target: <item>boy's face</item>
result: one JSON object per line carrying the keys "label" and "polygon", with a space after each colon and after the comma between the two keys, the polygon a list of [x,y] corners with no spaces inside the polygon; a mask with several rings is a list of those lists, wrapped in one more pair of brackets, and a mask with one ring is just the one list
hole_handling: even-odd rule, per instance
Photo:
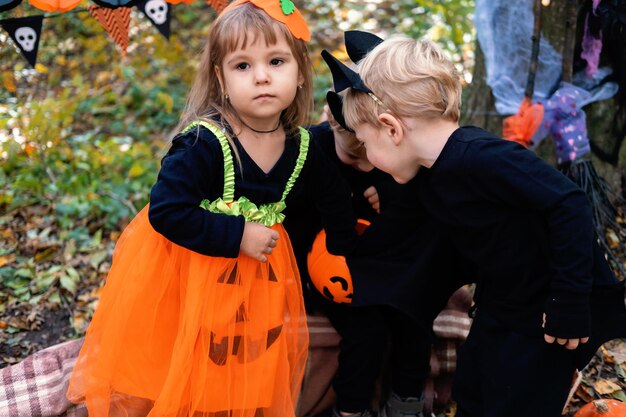
{"label": "boy's face", "polygon": [[367,123],[363,123],[353,127],[358,140],[364,144],[368,161],[377,168],[390,174],[396,182],[403,184],[412,179],[416,174],[419,167],[410,157],[411,154],[406,151],[402,145],[402,141],[397,144],[389,133],[388,129],[382,126],[374,126]]}
{"label": "boy's face", "polygon": [[356,141],[354,134],[343,129],[339,128],[334,129],[335,145],[335,149],[337,156],[342,163],[362,172],[369,172],[375,168],[367,158],[366,152],[361,142]]}
{"label": "boy's face", "polygon": [[323,110],[324,112],[323,116],[329,123],[333,133],[336,154],[338,158],[342,163],[351,167],[358,171],[364,172],[368,172],[374,169],[374,167],[367,158],[363,143],[358,141],[354,133],[346,130],[335,120],[329,106],[325,105]]}

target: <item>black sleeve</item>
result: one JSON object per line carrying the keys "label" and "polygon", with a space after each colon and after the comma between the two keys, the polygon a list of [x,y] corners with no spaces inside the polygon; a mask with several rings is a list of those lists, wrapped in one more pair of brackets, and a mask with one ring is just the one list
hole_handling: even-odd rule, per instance
{"label": "black sleeve", "polygon": [[464,165],[470,180],[467,185],[498,203],[504,203],[512,210],[528,210],[540,212],[545,220],[548,229],[551,267],[554,274],[550,284],[550,291],[546,307],[547,322],[545,332],[555,337],[572,338],[588,336],[590,331],[589,299],[592,283],[591,268],[593,264],[593,235],[592,214],[590,204],[584,192],[568,178],[530,151],[513,142],[502,140],[477,141],[469,147],[464,157]]}
{"label": "black sleeve", "polygon": [[353,167],[342,162],[337,155],[335,144],[334,132],[327,121],[320,124],[309,127],[312,141],[314,141],[331,163],[336,166],[338,172],[350,188],[352,195],[352,205],[355,215],[359,218],[371,221],[377,216],[377,213],[372,207],[370,203],[363,195],[366,189],[371,186],[375,186],[379,192],[379,196],[382,205],[383,196],[378,189],[377,183],[383,178],[388,177],[393,181],[388,174],[383,173],[375,168],[371,171],[367,172],[360,171]]}
{"label": "black sleeve", "polygon": [[199,207],[201,200],[209,198],[211,201],[223,195],[224,168],[222,151],[216,137],[207,129],[201,127],[176,137],[169,151],[162,161],[162,166],[156,182],[151,191],[150,200],[149,219],[155,230],[173,242],[186,248],[204,255],[234,258],[238,256],[245,223],[243,217],[212,213]]}
{"label": "black sleeve", "polygon": [[311,140],[309,150],[309,154],[307,159],[308,171],[305,177],[306,189],[313,193],[312,199],[315,203],[322,220],[322,225],[327,235],[327,247],[329,252],[338,255],[345,255],[351,252],[355,243],[357,236],[355,228],[356,220],[352,206],[350,188],[339,172],[337,166],[330,161],[314,140]]}

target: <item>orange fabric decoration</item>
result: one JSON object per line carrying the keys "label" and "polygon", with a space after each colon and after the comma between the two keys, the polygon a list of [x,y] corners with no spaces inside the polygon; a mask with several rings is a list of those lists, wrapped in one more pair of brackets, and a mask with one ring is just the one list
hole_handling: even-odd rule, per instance
{"label": "orange fabric decoration", "polygon": [[540,125],[544,115],[544,106],[540,103],[532,104],[531,98],[525,97],[521,104],[517,114],[504,119],[503,124],[503,138],[516,142],[527,148],[532,145],[532,137]]}
{"label": "orange fabric decoration", "polygon": [[311,37],[306,21],[302,15],[291,0],[235,0],[224,9],[224,12],[245,3],[249,2],[266,12],[272,18],[286,25],[294,37],[302,40],[306,42],[310,41]]}
{"label": "orange fabric decoration", "polygon": [[205,256],[176,245],[155,231],[149,223],[147,205],[125,229],[116,246],[110,271],[71,378],[67,397],[74,402],[85,401],[90,417],[152,416],[183,417],[269,417],[273,416],[294,417],[307,357],[308,335],[300,279],[288,235],[280,223],[271,227],[281,235],[266,264],[241,254],[236,259]]}
{"label": "orange fabric decoration", "polygon": [[211,7],[217,12],[220,13],[225,8],[227,4],[227,0],[206,0],[206,3]]}
{"label": "orange fabric decoration", "polygon": [[122,49],[122,55],[125,56],[126,54],[129,41],[128,33],[129,29],[130,11],[130,7],[120,7],[114,9],[93,5],[87,7],[88,11],[94,16],[107,32]]}
{"label": "orange fabric decoration", "polygon": [[[316,289],[328,299],[337,303],[348,304],[352,302],[353,290],[352,278],[344,256],[333,255],[328,252],[326,245],[326,234],[325,230],[320,230],[307,257],[307,266],[310,278]],[[356,226],[358,234],[361,235],[370,224],[367,220],[359,219]]]}
{"label": "orange fabric decoration", "polygon": [[74,8],[80,4],[81,0],[29,0],[30,4],[38,9],[43,10],[49,12],[65,12],[70,10]]}

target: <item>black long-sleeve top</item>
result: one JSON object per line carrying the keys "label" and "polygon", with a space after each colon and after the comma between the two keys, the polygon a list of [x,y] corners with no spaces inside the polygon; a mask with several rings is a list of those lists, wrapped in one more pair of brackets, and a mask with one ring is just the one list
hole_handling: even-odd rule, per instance
{"label": "black long-sleeve top", "polygon": [[594,278],[602,280],[598,275],[611,274],[594,244],[591,209],[587,197],[579,187],[532,152],[513,142],[503,140],[477,127],[461,127],[452,134],[433,166],[418,173],[420,199],[427,211],[439,224],[446,237],[450,238],[462,256],[478,268],[477,304],[479,309],[484,308],[506,324],[529,334],[541,334],[542,313],[546,312],[548,319],[545,332],[558,337],[583,337],[589,335],[589,297]]}
{"label": "black long-sleeve top", "polygon": [[[327,123],[309,128],[313,139],[333,163],[350,186],[354,210],[358,217],[371,221],[371,225],[359,239],[353,251],[347,258],[354,289],[352,305],[390,305],[420,320],[432,320],[445,304],[452,292],[468,281],[468,277],[473,277],[473,273],[457,259],[453,263],[449,260],[455,257],[453,248],[442,240],[437,226],[423,210],[418,198],[416,181],[401,185],[395,182],[391,176],[377,169],[367,172],[361,172],[341,162],[336,153],[333,133]],[[317,233],[322,227],[319,221],[313,221],[318,217],[314,204],[299,208],[298,213],[287,215],[285,225],[292,239],[302,276],[306,277],[306,256]],[[363,195],[364,190],[373,185],[378,192],[381,206],[378,215]]]}
{"label": "black long-sleeve top", "polygon": [[[198,206],[203,199],[213,201],[223,195],[224,170],[223,153],[218,140],[207,128],[201,126],[175,137],[168,152],[162,160],[162,166],[156,183],[151,190],[149,219],[154,229],[173,242],[186,248],[205,255],[234,258],[238,256],[245,223],[243,216],[235,216],[210,212]],[[354,230],[355,218],[351,208],[349,189],[339,176],[334,165],[329,163],[315,143],[311,143],[303,169],[285,201],[287,208],[298,205],[300,200],[314,201],[328,231],[328,241],[329,251],[339,254],[346,254],[352,249],[356,235]],[[300,137],[289,137],[285,143],[285,149],[274,167],[266,174],[245,151],[236,138],[234,140],[241,162],[240,168],[233,153],[233,162],[235,169],[235,199],[244,196],[257,205],[279,201],[295,165],[299,152]]]}

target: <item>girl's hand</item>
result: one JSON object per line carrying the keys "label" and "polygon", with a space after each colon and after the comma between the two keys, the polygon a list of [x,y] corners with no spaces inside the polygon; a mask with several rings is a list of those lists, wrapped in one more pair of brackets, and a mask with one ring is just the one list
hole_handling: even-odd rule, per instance
{"label": "girl's hand", "polygon": [[365,190],[363,195],[368,201],[371,205],[374,210],[378,213],[380,212],[380,205],[379,196],[375,187],[374,186],[370,186]]}
{"label": "girl's hand", "polygon": [[276,242],[279,237],[279,233],[259,223],[246,223],[245,225],[240,247],[240,252],[246,255],[256,259],[262,262],[267,262],[267,255],[271,254],[273,249],[277,244]]}

